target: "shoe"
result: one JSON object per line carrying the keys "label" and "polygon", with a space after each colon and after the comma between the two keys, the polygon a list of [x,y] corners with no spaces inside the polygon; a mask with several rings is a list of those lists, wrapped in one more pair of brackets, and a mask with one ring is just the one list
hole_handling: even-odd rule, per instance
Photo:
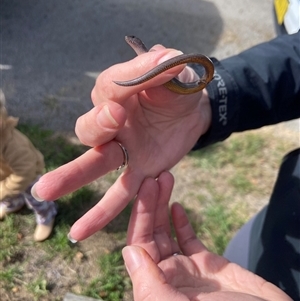
{"label": "shoe", "polygon": [[39,242],[46,240],[50,235],[53,229],[55,219],[53,219],[50,223],[46,225],[44,224],[37,224],[34,234],[34,241]]}
{"label": "shoe", "polygon": [[0,205],[0,220],[4,219],[4,217],[8,214],[16,212],[20,210],[24,206],[25,202],[23,198],[22,197],[18,197],[18,198],[7,201],[1,202]]}

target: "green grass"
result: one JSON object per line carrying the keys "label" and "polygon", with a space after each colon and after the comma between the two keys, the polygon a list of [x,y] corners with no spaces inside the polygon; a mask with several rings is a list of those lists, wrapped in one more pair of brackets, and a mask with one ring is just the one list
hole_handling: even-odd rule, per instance
{"label": "green grass", "polygon": [[225,142],[221,143],[217,143],[200,150],[194,151],[188,155],[197,159],[196,164],[198,167],[206,169],[221,168],[227,165],[233,164],[234,166],[238,166],[246,168],[250,168],[256,165],[257,159],[260,155],[260,151],[265,147],[267,142],[264,136],[258,134],[250,133],[246,133],[242,135],[244,136],[239,135],[229,139]]}
{"label": "green grass", "polygon": [[[203,172],[209,172],[209,176],[212,177],[222,174],[223,179],[218,179],[227,185],[228,189],[233,191],[241,195],[245,195],[251,192],[261,193],[265,190],[265,186],[261,179],[265,180],[262,175],[264,165],[269,166],[275,162],[279,166],[281,158],[284,153],[281,140],[274,144],[273,138],[268,135],[255,132],[248,132],[234,135],[224,142],[213,145],[198,151],[190,152],[189,157],[193,159],[193,164],[195,168],[199,168]],[[221,184],[214,181],[209,181],[205,184],[211,185],[215,187]]]}
{"label": "green grass", "polygon": [[121,251],[117,250],[109,254],[102,255],[99,259],[98,263],[101,272],[101,276],[93,281],[88,287],[85,291],[84,294],[91,297],[97,298],[101,297],[105,300],[112,301],[118,301],[123,299],[123,295],[125,290],[131,287],[129,278],[126,273],[122,258]]}
{"label": "green grass", "polygon": [[14,251],[18,246],[18,237],[17,235],[18,231],[15,222],[14,216],[9,216],[4,220],[6,221],[1,222],[0,241],[1,241],[0,256],[0,261],[4,261],[7,257],[11,256]]}
{"label": "green grass", "polygon": [[31,292],[34,297],[34,300],[40,300],[40,298],[48,295],[49,293],[49,291],[47,287],[47,281],[42,274],[41,276],[36,277],[33,281],[26,285],[29,292]]}
{"label": "green grass", "polygon": [[254,188],[253,184],[251,182],[247,176],[242,172],[236,172],[229,180],[229,184],[238,192],[242,194],[245,194],[251,192]]}
{"label": "green grass", "polygon": [[203,217],[204,215],[203,222],[200,226],[197,232],[197,237],[205,237],[208,241],[207,246],[212,252],[222,255],[228,243],[236,231],[243,225],[245,221],[238,211],[234,210],[230,210],[225,207],[224,204],[216,204],[208,207],[204,210]]}
{"label": "green grass", "polygon": [[226,197],[214,194],[212,200],[208,201],[201,195],[199,197],[199,207],[203,209],[201,212],[189,209],[186,209],[186,211],[192,226],[196,234],[206,246],[211,251],[220,255],[222,255],[228,243],[236,232],[246,221],[245,207],[240,205],[235,207],[230,206]]}
{"label": "green grass", "polygon": [[[193,167],[197,169],[203,175],[194,181],[195,188],[193,192],[199,204],[198,217],[190,210],[189,211],[193,225],[197,234],[203,241],[207,245],[210,250],[219,254],[223,254],[227,244],[239,228],[250,218],[253,213],[249,213],[247,205],[246,199],[250,194],[252,199],[258,199],[266,198],[270,195],[282,157],[288,150],[294,147],[286,144],[284,149],[282,139],[275,140],[267,133],[254,131],[234,135],[225,141],[191,153],[187,156]],[[196,194],[199,187],[207,193]],[[273,168],[276,172],[271,172]]]}
{"label": "green grass", "polygon": [[14,287],[14,283],[15,279],[19,277],[21,274],[19,268],[15,267],[9,267],[11,268],[6,268],[0,271],[0,280],[1,284],[6,290],[10,290]]}

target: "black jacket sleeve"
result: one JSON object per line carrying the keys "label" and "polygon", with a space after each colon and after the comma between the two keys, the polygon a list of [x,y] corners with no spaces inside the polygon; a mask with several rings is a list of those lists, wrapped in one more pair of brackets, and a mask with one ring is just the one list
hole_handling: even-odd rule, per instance
{"label": "black jacket sleeve", "polygon": [[238,55],[220,61],[213,59],[215,67],[215,75],[214,79],[207,87],[212,109],[212,123],[210,128],[207,133],[200,138],[194,148],[195,149],[203,147],[218,141],[222,141],[228,137],[234,132],[239,132],[285,121],[300,117],[300,32],[293,35],[284,35],[265,43],[261,44],[243,52]]}

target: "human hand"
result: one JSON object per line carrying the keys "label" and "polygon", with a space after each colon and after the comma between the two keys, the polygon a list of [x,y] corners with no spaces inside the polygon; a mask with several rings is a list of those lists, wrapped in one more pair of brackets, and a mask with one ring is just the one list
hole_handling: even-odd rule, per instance
{"label": "human hand", "polygon": [[179,79],[183,82],[195,81],[198,77],[190,68],[182,66],[175,67],[145,83],[138,86],[128,87],[121,87],[115,84],[112,80],[122,80],[135,78],[171,57],[177,56],[180,52],[157,45],[149,52],[138,56],[131,61],[113,66],[101,73],[92,92],[93,109],[78,119],[76,126],[76,132],[81,142],[92,147],[85,154],[71,162],[43,176],[35,186],[33,193],[41,199],[50,200],[56,199],[85,185],[115,169],[123,163],[123,154],[116,140],[125,146],[129,155],[129,165],[106,193],[102,200],[74,224],[70,231],[70,236],[75,240],[83,240],[105,226],[110,221],[121,212],[128,203],[137,193],[141,184],[146,177],[156,177],[163,171],[172,168],[191,149],[202,134],[206,132],[210,124],[211,114],[210,106],[206,91],[196,93],[185,96],[176,94],[160,85],[168,81],[181,72]]}
{"label": "human hand", "polygon": [[195,234],[181,205],[175,203],[171,208],[172,219],[176,235],[177,243],[172,237],[169,219],[169,210],[168,203],[173,184],[173,178],[170,173],[164,172],[156,180],[148,178],[144,181],[137,196],[131,215],[128,231],[127,247],[123,248],[123,257],[133,284],[134,301],[154,300],[175,301],[191,300],[212,301],[254,301],[263,300],[292,301],[289,297],[277,287],[254,274],[229,261],[222,257],[208,251]]}

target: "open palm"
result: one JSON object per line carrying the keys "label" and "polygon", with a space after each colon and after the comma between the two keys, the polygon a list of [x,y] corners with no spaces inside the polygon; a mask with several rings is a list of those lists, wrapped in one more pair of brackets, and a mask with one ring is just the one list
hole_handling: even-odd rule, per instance
{"label": "open palm", "polygon": [[[166,49],[161,46],[157,46],[154,51],[141,55],[126,63],[114,66],[106,70],[98,77],[95,87],[92,92],[92,99],[95,107],[89,112],[79,118],[76,127],[76,134],[82,142],[92,148],[80,157],[73,161],[43,176],[35,187],[37,195],[42,199],[51,200],[56,199],[81,187],[117,168],[123,161],[123,153],[116,141],[120,142],[128,150],[129,158],[129,165],[107,192],[100,202],[73,225],[70,234],[76,240],[81,240],[86,238],[102,228],[124,209],[129,202],[137,193],[145,177],[156,177],[163,171],[172,168],[190,150],[201,135],[207,130],[210,120],[210,106],[209,101],[203,101],[202,92],[186,96],[179,95],[169,91],[161,85],[177,75],[185,66],[178,66],[139,86],[131,87],[121,87],[114,84],[113,80],[130,79],[142,74],[158,64],[159,59],[178,55],[178,51]],[[185,68],[181,76],[181,81],[193,81],[198,77],[191,69]]]}
{"label": "open palm", "polygon": [[150,300],[215,300],[243,300],[247,301],[262,300],[291,300],[287,295],[274,285],[235,264],[229,262],[224,258],[208,251],[205,247],[197,238],[181,205],[174,203],[171,209],[171,213],[177,240],[172,239],[169,217],[169,210],[168,203],[173,183],[173,177],[167,172],[163,172],[156,181],[148,178],[144,182],[137,197],[132,213],[128,231],[128,246],[123,251],[123,255],[134,286],[135,301]]}

